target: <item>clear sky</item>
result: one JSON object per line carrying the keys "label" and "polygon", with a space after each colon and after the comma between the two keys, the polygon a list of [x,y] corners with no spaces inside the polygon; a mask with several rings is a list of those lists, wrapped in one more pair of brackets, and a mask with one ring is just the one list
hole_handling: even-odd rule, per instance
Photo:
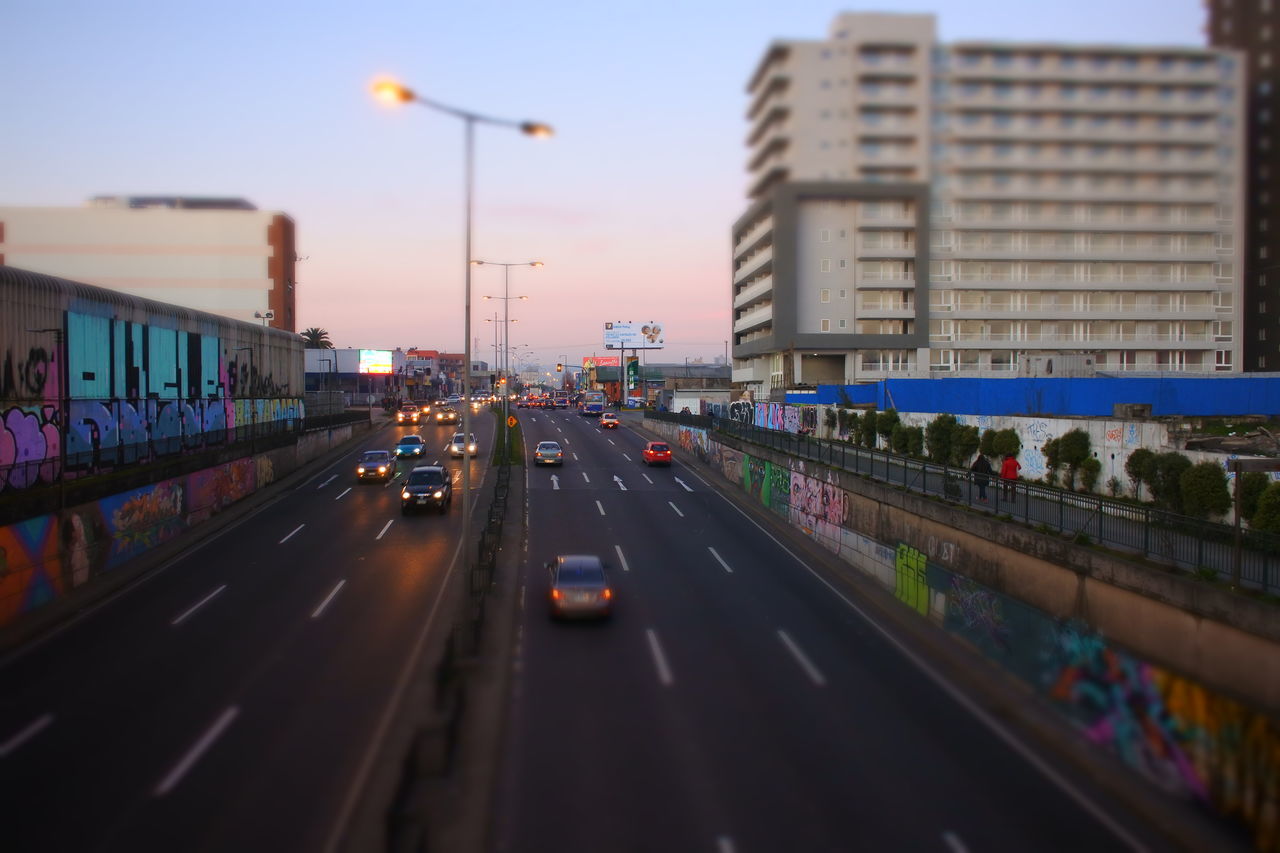
{"label": "clear sky", "polygon": [[[233,195],[294,218],[298,236],[298,327],[322,326],[338,347],[463,349],[463,124],[417,105],[388,110],[368,95],[374,77],[390,74],[427,97],[491,116],[546,121],[558,135],[542,142],[502,128],[478,127],[474,257],[496,261],[542,260],[545,268],[511,270],[511,294],[531,297],[511,304],[511,343],[543,364],[601,352],[605,320],[658,320],[666,329],[667,349],[648,361],[710,360],[725,353],[730,334],[730,226],[746,206],[746,81],[770,41],[777,38],[822,39],[838,11],[933,12],[941,40],[990,39],[1194,45],[1204,44],[1202,0],[948,0],[838,4],[808,0],[543,0],[536,2],[297,2],[290,0],[4,0],[0,7],[0,205],[78,206],[96,194]],[[473,276],[475,357],[492,361],[497,302],[479,298],[503,293],[501,268],[477,268]]]}

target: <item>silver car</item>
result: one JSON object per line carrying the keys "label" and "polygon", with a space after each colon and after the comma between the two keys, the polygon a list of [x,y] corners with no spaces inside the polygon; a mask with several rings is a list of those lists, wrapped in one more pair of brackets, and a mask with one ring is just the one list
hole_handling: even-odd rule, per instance
{"label": "silver car", "polygon": [[562,465],[564,460],[564,454],[560,445],[554,441],[542,441],[536,447],[534,457],[535,465],[540,465],[544,464],[553,465]]}
{"label": "silver car", "polygon": [[607,618],[611,615],[614,595],[600,558],[594,555],[561,555],[545,565],[549,572],[549,590],[548,595],[549,611],[552,618],[584,617]]}
{"label": "silver car", "polygon": [[467,455],[473,457],[477,455],[478,446],[474,434],[470,434],[469,442],[466,438],[463,433],[459,432],[454,434],[447,448],[450,455],[454,457],[460,457]]}

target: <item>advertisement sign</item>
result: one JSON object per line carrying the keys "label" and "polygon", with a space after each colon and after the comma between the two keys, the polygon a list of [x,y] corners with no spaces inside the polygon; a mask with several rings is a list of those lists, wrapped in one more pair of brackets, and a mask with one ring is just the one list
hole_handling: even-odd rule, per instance
{"label": "advertisement sign", "polygon": [[359,354],[358,373],[365,374],[391,374],[393,366],[392,351],[384,350],[370,350],[360,349]]}
{"label": "advertisement sign", "polygon": [[616,367],[620,366],[620,356],[584,356],[582,360],[582,368],[585,370],[590,370],[596,367]]}
{"label": "advertisement sign", "polygon": [[604,345],[606,349],[661,349],[664,345],[664,325],[655,321],[637,322],[614,321],[604,323]]}
{"label": "advertisement sign", "polygon": [[626,376],[626,386],[628,390],[633,390],[638,387],[639,367],[639,361],[637,357],[633,356],[627,357]]}

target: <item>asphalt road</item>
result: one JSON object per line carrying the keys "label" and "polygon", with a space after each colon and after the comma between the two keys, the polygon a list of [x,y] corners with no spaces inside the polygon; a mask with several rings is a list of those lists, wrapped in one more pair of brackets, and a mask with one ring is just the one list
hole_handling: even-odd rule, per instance
{"label": "asphalt road", "polygon": [[[461,523],[460,462],[441,452],[454,427],[429,425],[385,428],[370,434],[356,450],[50,636],[0,661],[0,846],[9,851],[113,850],[318,851],[330,845],[364,778],[390,708],[423,641],[446,577],[457,558]],[[388,448],[410,430],[425,435],[429,461],[439,457],[454,470],[455,498],[450,514],[399,515],[399,485],[405,462],[392,483],[357,483],[353,469],[358,450]],[[492,419],[484,412],[472,426],[485,450],[492,434]],[[471,461],[473,492],[482,483],[486,452]]]}
{"label": "asphalt road", "polygon": [[[606,431],[572,411],[524,413],[525,441],[558,440],[568,451],[563,467],[528,470],[528,559],[523,568],[509,717],[492,828],[496,851],[610,851],[945,850],[1079,850],[1160,849],[1169,842],[1049,755],[1040,754],[963,693],[954,680],[796,553],[678,461],[670,468],[648,468],[641,463],[642,437],[627,427]],[[545,561],[564,553],[595,553],[605,560],[616,596],[615,615],[605,623],[556,623],[548,618]]]}

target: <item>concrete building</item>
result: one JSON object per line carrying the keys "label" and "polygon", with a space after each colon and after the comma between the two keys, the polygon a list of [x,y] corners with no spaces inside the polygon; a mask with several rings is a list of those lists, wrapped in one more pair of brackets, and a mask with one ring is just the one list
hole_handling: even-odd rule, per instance
{"label": "concrete building", "polygon": [[1280,371],[1280,174],[1276,153],[1280,148],[1280,56],[1276,46],[1280,33],[1280,2],[1273,0],[1234,3],[1229,0],[1206,0],[1208,15],[1207,33],[1211,45],[1239,49],[1247,66],[1246,129],[1246,174],[1247,198],[1244,208],[1247,229],[1242,230],[1244,247],[1243,278],[1245,314],[1243,336],[1245,371]]}
{"label": "concrete building", "polygon": [[295,240],[293,220],[283,213],[257,210],[245,200],[171,197],[121,197],[103,196],[79,208],[0,207],[0,264],[72,279],[155,300],[295,332]]}
{"label": "concrete building", "polygon": [[1243,66],[1236,51],[1198,48],[991,42],[938,43],[933,15],[852,13],[837,16],[825,41],[774,41],[748,82],[749,205],[733,227],[733,380],[763,400],[782,389],[904,376],[1015,376],[1029,356],[1088,355],[1097,372],[1239,372],[1242,360]]}

